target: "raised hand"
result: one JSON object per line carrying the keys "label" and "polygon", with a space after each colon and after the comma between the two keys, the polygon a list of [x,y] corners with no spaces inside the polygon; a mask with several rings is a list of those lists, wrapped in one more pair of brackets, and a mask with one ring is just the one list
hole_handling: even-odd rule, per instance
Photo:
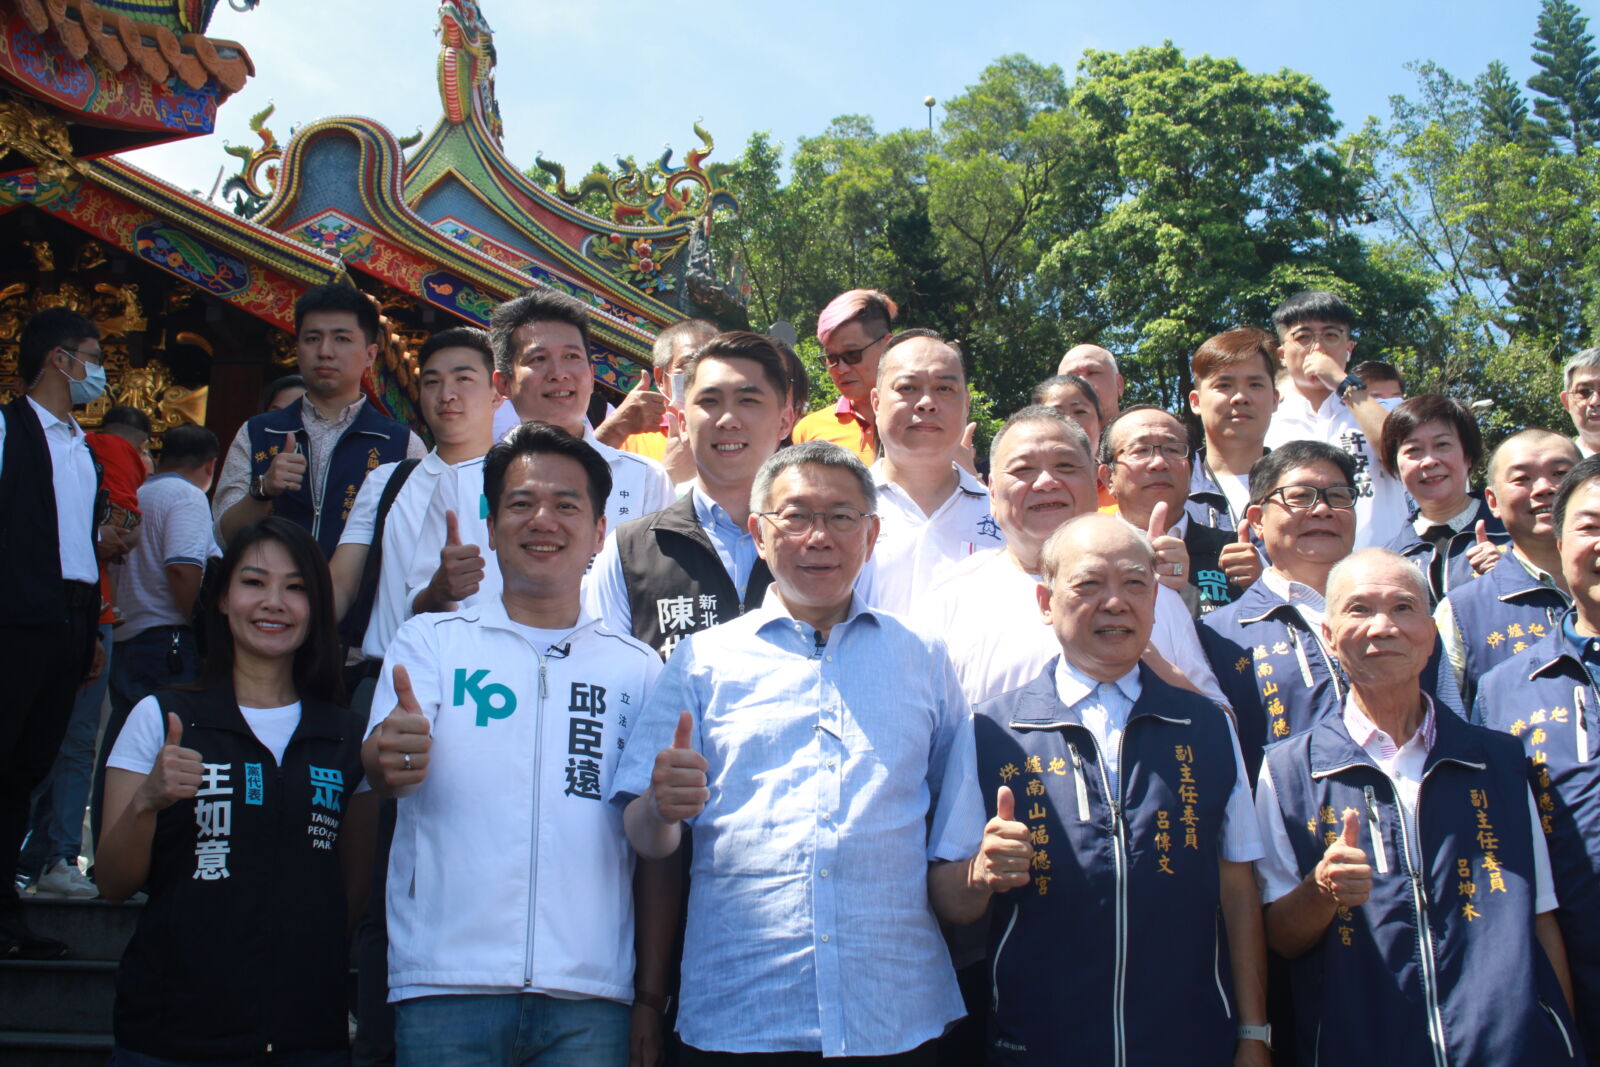
{"label": "raised hand", "polygon": [[964,469],[974,475],[978,474],[974,444],[976,428],[976,422],[970,422],[965,427],[954,457],[956,462]]}
{"label": "raised hand", "polygon": [[1355,810],[1346,810],[1341,836],[1328,846],[1313,872],[1315,883],[1325,896],[1342,906],[1353,907],[1364,903],[1370,894],[1373,872],[1366,853],[1359,845],[1360,835],[1360,816]]}
{"label": "raised hand", "polygon": [[1177,591],[1181,591],[1187,584],[1189,557],[1187,549],[1182,539],[1166,533],[1170,526],[1168,518],[1169,510],[1166,501],[1161,501],[1152,508],[1147,531],[1157,557],[1156,572],[1159,581]]}
{"label": "raised hand", "polygon": [[1492,569],[1500,560],[1502,553],[1501,548],[1490,539],[1487,532],[1486,521],[1479,519],[1475,527],[1475,543],[1467,552],[1467,558],[1475,574],[1481,575]]}
{"label": "raised hand", "polygon": [[709,798],[707,783],[708,762],[690,746],[695,720],[690,712],[682,711],[676,727],[672,746],[658,753],[652,775],[651,790],[656,813],[663,823],[676,823],[700,814]]}
{"label": "raised hand", "polygon": [[429,721],[423,714],[404,666],[397,664],[393,669],[393,680],[397,704],[380,725],[377,732],[378,769],[384,786],[391,791],[409,790],[421,784],[426,777],[432,741]]}
{"label": "raised hand", "polygon": [[286,492],[296,491],[301,488],[308,468],[307,457],[297,451],[298,442],[295,433],[285,434],[286,440],[283,449],[273,457],[262,479],[261,491],[270,497],[277,497]]}
{"label": "raised hand", "polygon": [[177,714],[168,712],[165,742],[158,754],[155,763],[139,787],[136,800],[145,811],[154,813],[163,810],[180,801],[194,797],[202,780],[203,769],[199,752],[182,746],[183,723]]}
{"label": "raised hand", "polygon": [[973,884],[985,887],[994,892],[1005,892],[1029,883],[1034,852],[1028,827],[1015,819],[1015,798],[1009,787],[1001,786],[997,792],[995,817],[987,822],[980,847],[972,862],[970,879]]}
{"label": "raised hand", "polygon": [[1219,564],[1228,580],[1242,589],[1249,586],[1260,577],[1264,569],[1262,559],[1252,543],[1249,524],[1241,521],[1235,542],[1224,547],[1219,554]]}
{"label": "raised hand", "polygon": [[457,603],[475,594],[479,588],[485,573],[485,562],[481,551],[476,544],[462,544],[458,519],[454,511],[446,511],[446,541],[440,552],[440,563],[430,583],[437,602]]}

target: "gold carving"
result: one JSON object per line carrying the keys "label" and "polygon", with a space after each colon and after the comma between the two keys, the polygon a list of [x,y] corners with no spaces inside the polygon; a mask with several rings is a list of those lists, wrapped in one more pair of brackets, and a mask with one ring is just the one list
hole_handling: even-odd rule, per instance
{"label": "gold carving", "polygon": [[120,306],[120,314],[97,318],[96,322],[105,337],[115,337],[142,333],[148,325],[139,303],[137,285],[132,283],[119,286],[102,282],[94,285],[94,290],[112,298],[113,303]]}
{"label": "gold carving", "polygon": [[41,272],[55,271],[54,251],[48,241],[39,240],[21,242],[32,251],[37,270]]}
{"label": "gold carving", "polygon": [[88,173],[88,164],[74,155],[65,122],[36,104],[16,97],[0,98],[0,149],[17,152],[34,162],[37,179],[41,184],[58,184]]}

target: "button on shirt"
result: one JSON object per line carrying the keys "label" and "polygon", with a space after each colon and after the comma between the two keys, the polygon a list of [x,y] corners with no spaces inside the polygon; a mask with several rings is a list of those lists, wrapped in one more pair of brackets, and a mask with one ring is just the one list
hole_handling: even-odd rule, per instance
{"label": "button on shirt", "polygon": [[695,717],[691,746],[708,761],[708,805],[692,823],[694,843],[678,1030],[685,1043],[704,1050],[729,1052],[820,1051],[826,1056],[875,1056],[904,1052],[936,1037],[964,1012],[950,959],[926,894],[928,863],[966,859],[977,852],[985,820],[977,787],[971,717],[941,642],[856,602],[819,647],[814,628],[791,617],[773,590],[757,610],[685,639],[669,661],[627,741],[611,796],[620,805],[647,790],[656,754],[670,745],[681,709]]}
{"label": "button on shirt", "polygon": [[[99,584],[99,567],[94,552],[94,506],[97,485],[94,464],[82,429],[70,415],[63,422],[30,397],[28,401],[41,425],[49,452],[55,496],[62,579]],[[0,419],[0,458],[4,455],[5,423]]]}
{"label": "button on shirt", "polygon": [[[1368,440],[1354,415],[1337,394],[1330,393],[1319,408],[1314,410],[1307,399],[1291,385],[1283,390],[1278,410],[1273,416],[1265,441],[1267,448],[1276,448],[1295,440],[1312,440],[1328,443],[1348,453],[1355,462],[1357,487],[1355,549],[1388,544],[1404,525],[1409,511],[1403,484],[1382,466],[1378,453],[1379,442]],[[1388,412],[1400,404],[1399,399],[1378,399],[1378,403]]]}
{"label": "button on shirt", "polygon": [[972,474],[952,463],[958,479],[955,489],[930,516],[902,488],[888,480],[881,460],[871,468],[877,488],[877,512],[880,518],[880,532],[871,557],[858,580],[857,592],[875,609],[914,617],[946,568],[978,551],[1004,546],[1004,536],[991,515],[988,491]]}
{"label": "button on shirt", "polygon": [[[1063,658],[1057,660],[1054,675],[1057,696],[1068,709],[1076,712],[1079,720],[1095,737],[1112,791],[1120,797],[1120,760],[1122,739],[1129,717],[1142,692],[1138,669],[1132,670],[1114,682],[1097,682]],[[1236,777],[1225,808],[1220,837],[1222,859],[1231,862],[1254,862],[1264,855],[1252,803],[1250,787],[1236,733],[1230,718],[1228,728],[1236,765]]]}
{"label": "button on shirt", "polygon": [[[1377,727],[1358,707],[1353,697],[1346,700],[1341,718],[1347,733],[1391,781],[1400,806],[1408,840],[1419,844],[1417,802],[1426,762],[1436,737],[1436,702],[1424,692],[1425,712],[1423,722],[1404,744],[1397,745],[1392,737]],[[1284,823],[1269,765],[1263,762],[1259,777],[1255,805],[1266,854],[1256,871],[1264,903],[1270,903],[1290,893],[1303,879]],[[1547,846],[1531,788],[1527,796],[1534,851],[1536,914],[1551,911],[1557,906]],[[1370,831],[1363,820],[1362,832],[1363,848],[1371,849]],[[1412,862],[1420,866],[1421,858],[1413,855]]]}

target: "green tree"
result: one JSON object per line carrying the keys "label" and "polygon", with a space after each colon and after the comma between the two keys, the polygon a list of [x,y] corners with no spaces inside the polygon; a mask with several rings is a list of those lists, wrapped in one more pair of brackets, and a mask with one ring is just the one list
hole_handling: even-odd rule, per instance
{"label": "green tree", "polygon": [[1515,143],[1525,141],[1529,135],[1529,110],[1520,88],[1503,62],[1495,59],[1479,78],[1474,87],[1478,102],[1478,121],[1485,137],[1494,143]]}
{"label": "green tree", "polygon": [[1534,101],[1534,111],[1550,139],[1567,142],[1574,154],[1600,141],[1600,56],[1596,55],[1593,38],[1587,31],[1588,21],[1569,0],[1543,0],[1533,46],[1533,61],[1541,71],[1529,79],[1528,86],[1540,97]]}

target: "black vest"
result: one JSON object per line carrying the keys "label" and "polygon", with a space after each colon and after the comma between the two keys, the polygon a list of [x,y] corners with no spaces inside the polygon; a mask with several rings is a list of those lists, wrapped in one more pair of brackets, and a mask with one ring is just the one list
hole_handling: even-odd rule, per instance
{"label": "black vest", "polygon": [[272,1052],[343,1049],[347,1046],[347,907],[336,844],[350,798],[361,778],[360,747],[363,725],[352,712],[308,699],[280,766],[251,731],[238,708],[231,684],[199,692],[161,691],[161,711],[177,713],[184,722],[182,744],[200,752],[206,771],[198,797],[172,805],[157,815],[147,887],[150,897],[118,970],[114,1028],[119,1046],[163,1058],[239,1060]]}
{"label": "black vest", "polygon": [[747,609],[760,604],[772,579],[765,561],[758,559],[751,572],[743,601],[695,514],[692,491],[665,509],[617,527],[615,535],[632,617],[632,635],[668,658],[678,642],[692,633],[743,614]]}
{"label": "black vest", "polygon": [[[19,395],[1,410],[5,423],[4,456],[0,463],[0,560],[0,625],[66,624],[69,620],[61,567],[57,510],[52,461],[42,425],[25,395]],[[93,540],[95,515],[85,517]]]}

